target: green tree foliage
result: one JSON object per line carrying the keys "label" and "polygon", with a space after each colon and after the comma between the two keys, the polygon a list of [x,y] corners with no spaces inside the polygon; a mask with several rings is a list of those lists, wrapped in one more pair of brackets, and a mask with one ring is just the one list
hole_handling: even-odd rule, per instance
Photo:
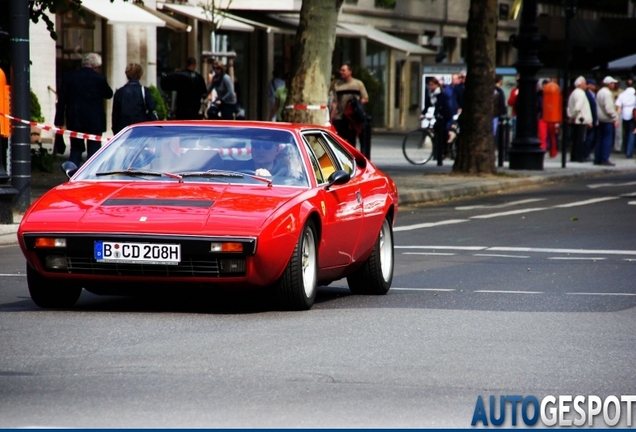
{"label": "green tree foliage", "polygon": [[165,120],[167,117],[167,109],[166,104],[159,90],[152,84],[149,88],[154,99],[156,103],[156,109],[159,120]]}
{"label": "green tree foliage", "polygon": [[41,106],[37,97],[34,92],[30,89],[30,120],[36,122],[41,123],[45,121],[45,119],[42,114]]}

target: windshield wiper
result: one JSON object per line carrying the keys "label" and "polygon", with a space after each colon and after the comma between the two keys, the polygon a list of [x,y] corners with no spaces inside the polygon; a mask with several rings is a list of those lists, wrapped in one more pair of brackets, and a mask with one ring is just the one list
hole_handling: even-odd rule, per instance
{"label": "windshield wiper", "polygon": [[179,174],[184,177],[215,177],[238,178],[244,178],[246,175],[256,180],[268,183],[268,186],[272,186],[272,179],[251,174],[244,173],[235,171],[219,170],[210,170],[206,171],[200,171],[184,172]]}
{"label": "windshield wiper", "polygon": [[126,170],[115,170],[111,171],[99,172],[95,174],[96,176],[117,175],[143,176],[155,176],[159,177],[164,176],[177,179],[181,182],[183,181],[181,175],[165,172],[161,172],[149,170],[134,170],[128,169]]}

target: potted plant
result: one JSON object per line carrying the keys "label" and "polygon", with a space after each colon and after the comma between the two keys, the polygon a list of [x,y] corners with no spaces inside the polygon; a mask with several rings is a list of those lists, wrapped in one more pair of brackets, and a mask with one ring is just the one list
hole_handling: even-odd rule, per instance
{"label": "potted plant", "polygon": [[[32,170],[35,169],[44,172],[52,172],[53,170],[54,156],[42,146],[41,137],[41,129],[36,126],[31,126],[31,144],[38,146],[35,148],[31,147],[31,164]],[[45,119],[42,115],[41,106],[37,97],[32,90],[30,91],[31,101],[30,109],[31,121],[39,123],[43,123]]]}

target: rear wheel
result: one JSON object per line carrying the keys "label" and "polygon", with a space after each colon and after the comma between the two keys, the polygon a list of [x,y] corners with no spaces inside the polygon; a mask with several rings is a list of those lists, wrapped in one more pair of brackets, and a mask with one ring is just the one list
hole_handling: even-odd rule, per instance
{"label": "rear wheel", "polygon": [[81,294],[82,287],[75,285],[67,285],[53,280],[47,279],[42,276],[28,264],[26,265],[27,277],[27,281],[30,295],[35,304],[42,308],[69,308],[75,305]]}
{"label": "rear wheel", "polygon": [[370,256],[363,266],[354,273],[347,277],[348,284],[351,290],[354,294],[375,295],[381,295],[385,294],[389,291],[392,281],[394,262],[393,237],[391,222],[387,216],[384,221],[373,250]]}
{"label": "rear wheel", "polygon": [[308,221],[304,227],[300,237],[289,262],[283,274],[275,286],[276,294],[279,306],[285,310],[308,310],[313,306],[317,290],[317,259],[316,232],[313,221]]}
{"label": "rear wheel", "polygon": [[434,135],[432,129],[420,129],[408,133],[404,139],[402,148],[404,156],[411,164],[420,165],[424,164],[433,158],[434,152]]}

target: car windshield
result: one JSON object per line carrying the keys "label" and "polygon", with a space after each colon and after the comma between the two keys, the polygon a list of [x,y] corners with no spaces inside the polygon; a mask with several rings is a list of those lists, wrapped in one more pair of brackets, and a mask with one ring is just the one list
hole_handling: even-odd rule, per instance
{"label": "car windshield", "polygon": [[84,167],[73,180],[142,181],[154,181],[211,182],[262,184],[308,186],[306,170],[293,134],[289,131],[254,127],[174,126],[166,124],[159,126],[139,126],[133,127],[107,144],[103,151]]}

